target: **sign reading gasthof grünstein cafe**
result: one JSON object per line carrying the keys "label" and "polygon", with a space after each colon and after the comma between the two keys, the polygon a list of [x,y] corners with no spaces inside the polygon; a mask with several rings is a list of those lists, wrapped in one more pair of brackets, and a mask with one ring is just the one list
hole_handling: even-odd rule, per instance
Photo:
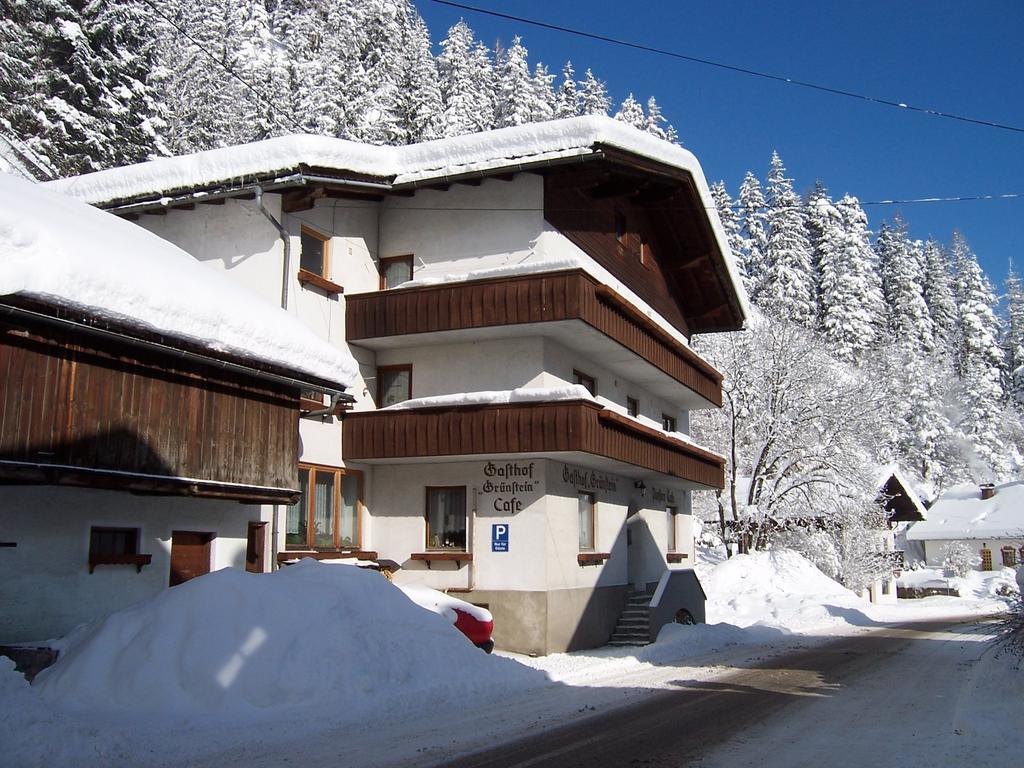
{"label": "sign reading gasthof gr\u00fcnstein cafe", "polygon": [[536,462],[499,462],[484,463],[478,489],[479,495],[477,509],[477,513],[482,515],[495,514],[514,514],[523,510],[544,494],[543,467]]}

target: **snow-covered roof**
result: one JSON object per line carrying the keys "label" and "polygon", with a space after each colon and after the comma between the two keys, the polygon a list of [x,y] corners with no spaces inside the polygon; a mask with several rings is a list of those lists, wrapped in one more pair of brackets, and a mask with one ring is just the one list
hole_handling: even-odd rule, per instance
{"label": "snow-covered roof", "polygon": [[565,158],[596,154],[603,147],[615,148],[690,173],[707,214],[744,316],[749,315],[746,297],[701,167],[692,152],[621,122],[602,116],[585,116],[518,126],[403,146],[374,146],[325,136],[294,135],[137,164],[49,182],[47,186],[98,206],[156,199],[191,192],[199,198],[216,185],[235,186],[256,181],[283,179],[303,169],[315,169],[353,177],[374,179],[386,187],[432,182],[465,174],[503,171]]}
{"label": "snow-covered roof", "polygon": [[930,508],[928,520],[914,523],[906,533],[909,540],[938,540],[1024,538],[1024,480],[995,486],[995,493],[990,499],[982,499],[979,487],[974,484],[958,485],[942,495]]}
{"label": "snow-covered roof", "polygon": [[0,173],[0,296],[12,295],[81,311],[91,317],[139,331],[169,336],[209,350],[267,364],[348,388],[354,382],[359,368],[351,355],[322,341],[290,315],[242,287],[228,277],[199,263],[184,251],[144,229],[43,186]]}

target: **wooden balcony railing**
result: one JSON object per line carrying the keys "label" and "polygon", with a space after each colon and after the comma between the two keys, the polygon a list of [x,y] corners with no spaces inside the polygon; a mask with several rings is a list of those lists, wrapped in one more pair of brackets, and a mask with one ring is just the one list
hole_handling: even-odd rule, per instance
{"label": "wooden balcony railing", "polygon": [[722,404],[721,374],[688,347],[679,342],[620,295],[579,268],[559,271],[415,287],[351,295],[346,297],[346,333],[348,342],[404,335],[533,323],[578,320],[592,327],[717,406]]}

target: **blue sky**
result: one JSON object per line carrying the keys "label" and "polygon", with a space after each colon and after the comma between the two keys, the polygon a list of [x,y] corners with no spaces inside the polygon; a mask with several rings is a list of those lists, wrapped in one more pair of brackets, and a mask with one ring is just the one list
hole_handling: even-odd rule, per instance
{"label": "blue sky", "polygon": [[[588,66],[606,83],[617,105],[630,91],[643,100],[654,94],[685,145],[698,156],[710,182],[723,179],[734,196],[747,169],[765,178],[772,149],[778,150],[801,193],[821,178],[835,198],[849,192],[864,201],[1024,192],[1024,133],[973,125],[821,93],[447,7],[428,0],[414,0],[437,43],[461,16],[488,45],[520,33],[534,63],[542,61],[559,74],[566,59],[571,59],[579,77]],[[1017,0],[862,0],[858,2],[759,2],[656,0],[634,4],[556,0],[462,0],[476,6],[864,94],[1024,128],[1024,3]],[[1010,259],[1024,272],[1024,252],[1018,235],[1024,226],[1023,199],[866,207],[873,230],[900,209],[914,237],[934,236],[947,244],[954,228],[964,233],[988,275],[1001,286]]]}

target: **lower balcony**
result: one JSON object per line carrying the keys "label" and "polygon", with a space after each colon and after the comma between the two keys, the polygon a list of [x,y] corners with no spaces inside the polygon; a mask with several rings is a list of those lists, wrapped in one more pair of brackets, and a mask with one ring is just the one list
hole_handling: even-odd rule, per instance
{"label": "lower balcony", "polygon": [[343,448],[346,460],[370,463],[391,463],[458,458],[527,454],[545,457],[584,455],[612,469],[638,476],[649,474],[674,478],[687,487],[718,489],[724,488],[724,458],[613,412],[588,399],[563,401],[450,406],[412,409],[350,412],[343,417]]}

